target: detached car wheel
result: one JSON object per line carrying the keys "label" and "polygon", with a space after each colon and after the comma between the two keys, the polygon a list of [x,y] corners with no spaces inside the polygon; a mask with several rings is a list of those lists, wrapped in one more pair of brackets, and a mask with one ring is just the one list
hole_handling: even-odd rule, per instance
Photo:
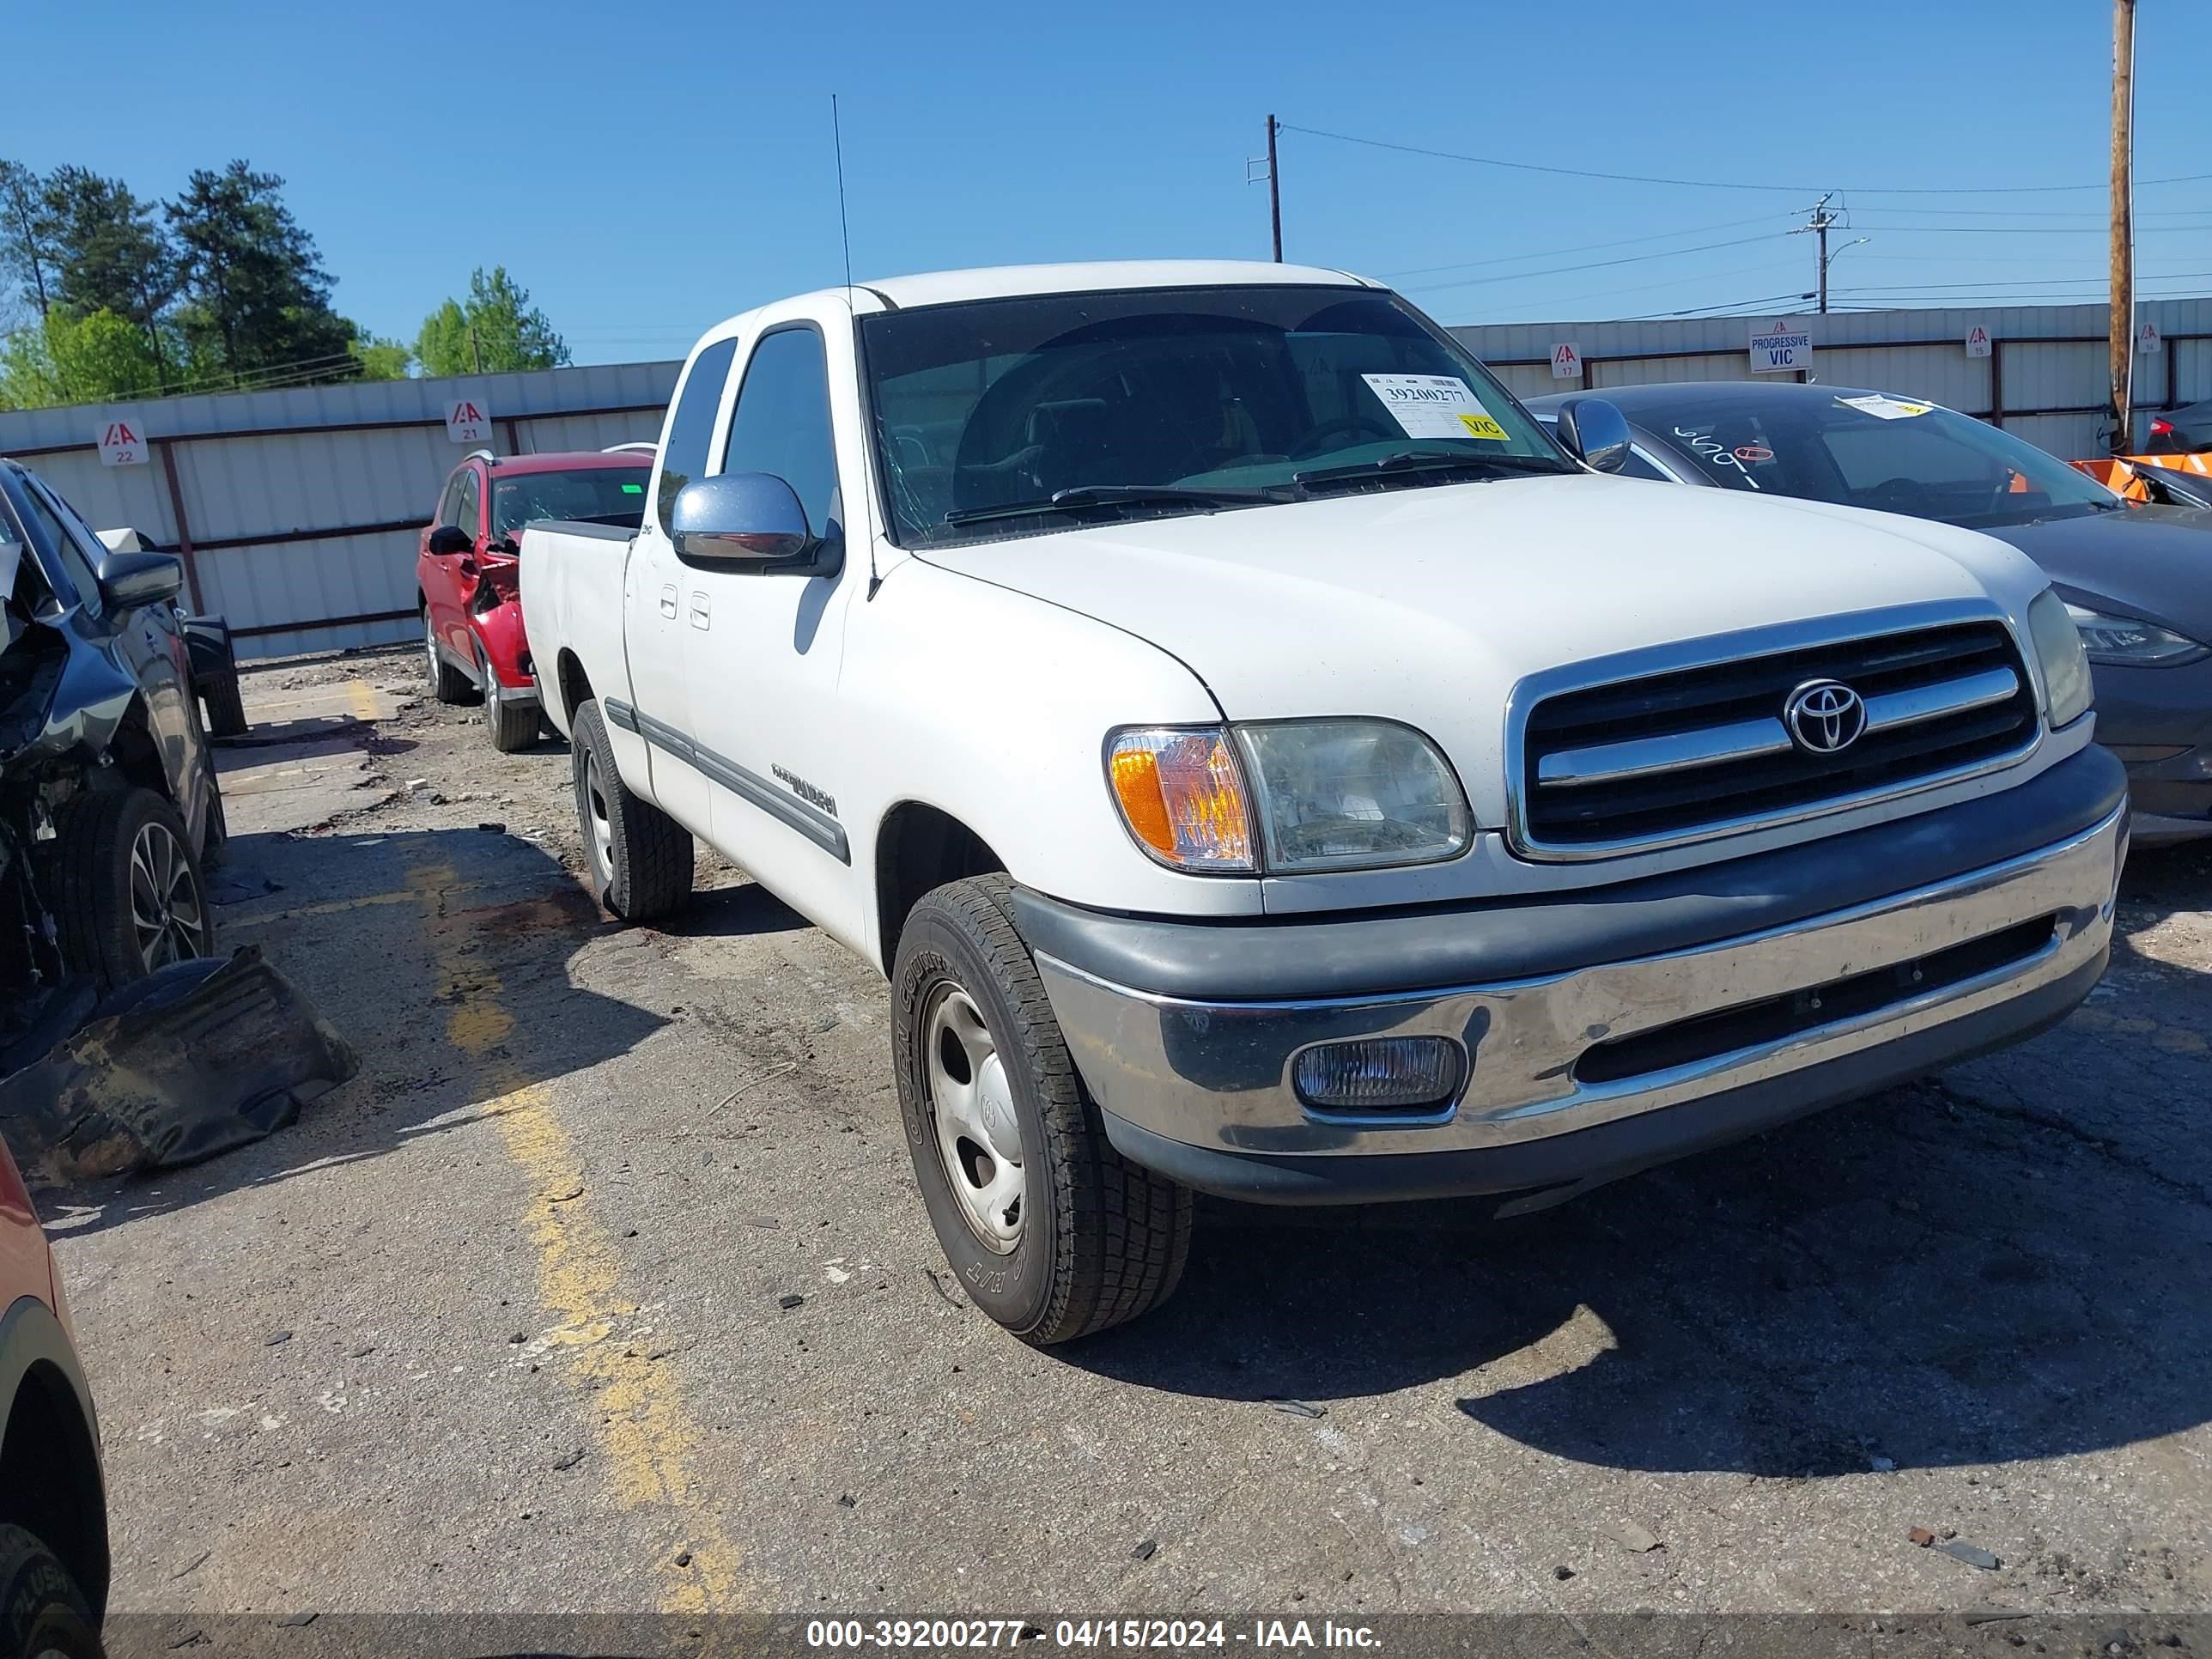
{"label": "detached car wheel", "polygon": [[180,960],[215,954],[215,931],[200,861],[181,817],[167,799],[144,788],[88,792],[72,803],[59,827],[55,894],[61,953],[70,969],[94,975],[105,991]]}
{"label": "detached car wheel", "polygon": [[1095,1105],[1085,1094],[1029,952],[1012,926],[1006,877],[969,878],[935,890],[916,904],[900,936],[892,981],[894,1064],[909,1152],[931,1221],[949,1261],[974,1304],[1018,1337],[1039,1346],[1083,1337],[1146,1313],[1171,1295],[1183,1273],[1194,1224],[1191,1193],[1121,1158],[1107,1140]]}
{"label": "detached car wheel", "polygon": [[199,690],[206,709],[208,733],[214,738],[240,736],[249,729],[238,677],[234,672],[227,676],[215,677],[203,683]]}
{"label": "detached car wheel", "polygon": [[37,1536],[15,1525],[0,1525],[0,1659],[100,1659],[103,1652],[97,1624],[82,1592],[58,1558]]}
{"label": "detached car wheel", "polygon": [[578,817],[594,894],[607,912],[629,922],[650,921],[673,912],[690,896],[696,848],[690,833],[659,808],[629,792],[618,774],[598,702],[587,700],[576,709],[573,722],[572,761]]}
{"label": "detached car wheel", "polygon": [[439,649],[434,626],[425,606],[423,612],[424,642],[429,684],[434,699],[441,704],[454,705],[465,702],[475,689],[468,677],[447,661]]}

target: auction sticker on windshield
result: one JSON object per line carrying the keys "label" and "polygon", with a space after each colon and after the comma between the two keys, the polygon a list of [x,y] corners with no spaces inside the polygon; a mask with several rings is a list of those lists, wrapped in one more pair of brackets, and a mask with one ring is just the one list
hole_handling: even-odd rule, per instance
{"label": "auction sticker on windshield", "polygon": [[1361,377],[1409,437],[1508,441],[1510,435],[1490,415],[1465,381],[1455,376],[1368,374]]}
{"label": "auction sticker on windshield", "polygon": [[1859,397],[1838,398],[1839,403],[1885,420],[1909,418],[1928,414],[1936,405],[1896,398],[1881,393]]}

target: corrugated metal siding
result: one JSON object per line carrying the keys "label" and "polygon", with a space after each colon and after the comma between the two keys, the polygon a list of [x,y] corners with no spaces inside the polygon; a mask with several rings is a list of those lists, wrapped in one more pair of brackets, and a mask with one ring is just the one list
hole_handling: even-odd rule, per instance
{"label": "corrugated metal siding", "polygon": [[[143,404],[0,412],[0,452],[25,458],[98,527],[133,526],[154,542],[175,546],[180,537],[159,450],[167,447],[176,466],[204,609],[224,615],[235,629],[267,630],[239,640],[241,656],[272,655],[408,640],[416,629],[411,618],[316,628],[297,624],[412,609],[417,527],[428,520],[443,482],[465,452],[446,439],[444,411],[459,396],[475,398],[492,415],[495,453],[506,453],[510,437],[526,453],[656,439],[680,364],[659,362],[185,398]],[[115,417],[128,417],[157,448],[149,464],[120,469],[100,465],[96,435]]]}
{"label": "corrugated metal siding", "polygon": [[[2038,411],[2103,410],[2107,402],[2105,306],[2093,305],[1929,309],[1794,317],[1813,337],[1812,379],[1840,386],[1864,386],[1920,397],[1985,417],[1992,413],[1998,358],[1968,358],[1965,334],[1977,323],[1989,330],[2002,355],[2002,425],[2027,441],[2069,458],[2101,453],[2099,416]],[[1751,378],[1748,335],[1778,319],[1737,316],[1723,318],[1476,325],[1450,331],[1488,362],[1539,360],[1540,368],[1499,368],[1507,386],[1523,397],[1573,389],[1573,383],[1550,379],[1547,359],[1555,343],[1571,340],[1580,346],[1593,387]],[[2168,395],[2166,352],[2136,356],[2133,399],[2139,413],[2138,436],[2151,410],[2212,396],[2212,298],[2154,301],[2137,307],[2137,319],[2152,321],[2172,343],[2176,385]]]}

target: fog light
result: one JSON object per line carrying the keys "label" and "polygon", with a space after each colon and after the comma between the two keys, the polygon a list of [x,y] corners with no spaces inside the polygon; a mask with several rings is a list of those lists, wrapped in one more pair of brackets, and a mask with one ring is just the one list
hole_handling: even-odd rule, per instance
{"label": "fog light", "polygon": [[1418,1036],[1367,1038],[1319,1045],[1298,1054],[1293,1070],[1293,1084],[1299,1099],[1309,1107],[1337,1111],[1381,1111],[1440,1107],[1455,1096],[1464,1078],[1460,1047],[1445,1037]]}

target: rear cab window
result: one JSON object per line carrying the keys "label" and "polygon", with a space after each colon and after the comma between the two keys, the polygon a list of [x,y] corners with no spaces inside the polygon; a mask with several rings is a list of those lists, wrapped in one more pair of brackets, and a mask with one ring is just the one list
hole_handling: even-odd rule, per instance
{"label": "rear cab window", "polygon": [[708,452],[714,439],[721,398],[737,348],[735,337],[725,337],[703,347],[693,361],[672,412],[659,456],[653,520],[667,534],[675,498],[684,484],[705,473]]}

